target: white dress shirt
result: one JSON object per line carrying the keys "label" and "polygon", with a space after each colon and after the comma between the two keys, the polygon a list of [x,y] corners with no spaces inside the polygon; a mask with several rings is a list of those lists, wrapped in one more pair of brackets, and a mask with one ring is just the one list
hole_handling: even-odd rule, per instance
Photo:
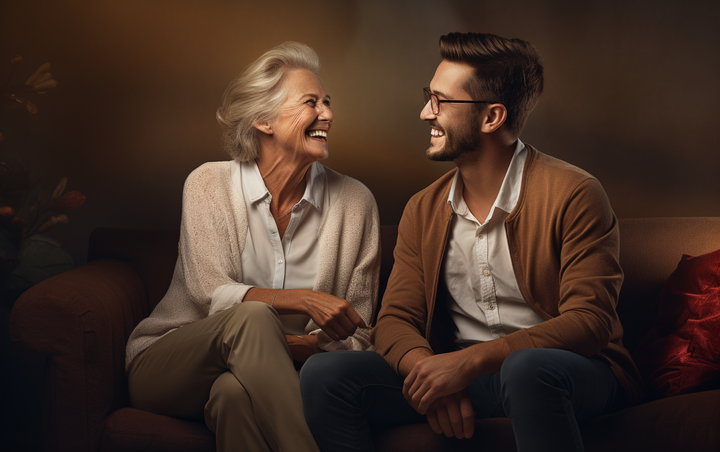
{"label": "white dress shirt", "polygon": [[[309,176],[303,196],[292,208],[287,229],[281,238],[270,209],[272,197],[265,184],[255,161],[241,163],[234,160],[231,172],[232,180],[238,192],[242,193],[247,207],[248,229],[245,247],[240,257],[243,270],[243,284],[264,288],[293,289],[313,289],[318,267],[320,250],[318,236],[324,213],[339,194],[340,189],[330,190],[328,179],[322,165],[316,162],[310,167]],[[280,315],[286,334],[305,334],[304,330],[309,320],[308,315]]]}
{"label": "white dress shirt", "polygon": [[448,309],[456,327],[456,344],[463,347],[501,337],[520,329],[541,323],[543,319],[526,303],[519,289],[512,265],[504,221],[517,204],[521,186],[523,169],[527,154],[524,144],[518,140],[514,154],[496,199],[486,219],[482,222],[478,221],[469,210],[463,198],[463,182],[459,170],[455,175],[447,201],[454,212],[449,239],[443,265],[442,275],[449,292]]}

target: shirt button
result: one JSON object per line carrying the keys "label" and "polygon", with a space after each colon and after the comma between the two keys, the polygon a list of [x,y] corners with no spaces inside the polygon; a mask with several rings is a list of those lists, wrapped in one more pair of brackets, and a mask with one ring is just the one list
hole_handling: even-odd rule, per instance
{"label": "shirt button", "polygon": [[483,238],[484,240],[484,236],[481,234],[479,234],[478,237],[478,239],[482,240]]}
{"label": "shirt button", "polygon": [[483,270],[483,275],[486,276],[490,276],[490,272],[487,268]]}
{"label": "shirt button", "polygon": [[278,262],[278,264],[283,264],[284,260],[282,259],[280,259],[276,262]]}
{"label": "shirt button", "polygon": [[495,309],[495,308],[494,304],[488,304],[487,309],[491,311]]}

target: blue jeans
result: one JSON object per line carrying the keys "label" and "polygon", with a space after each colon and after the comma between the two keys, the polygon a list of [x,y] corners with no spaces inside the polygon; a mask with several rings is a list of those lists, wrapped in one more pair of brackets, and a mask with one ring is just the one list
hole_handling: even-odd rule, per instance
{"label": "blue jeans", "polygon": [[[617,380],[607,363],[599,359],[590,359],[568,351],[552,349],[526,349],[511,354],[504,362],[499,372],[478,377],[467,388],[477,418],[506,417],[510,419],[519,451],[583,451],[583,446],[578,424],[613,410],[623,396]],[[301,369],[301,389],[306,419],[321,452],[344,451],[374,451],[371,430],[374,426],[388,426],[425,422],[425,416],[419,414],[407,403],[402,394],[403,381],[379,355],[373,352],[334,352],[313,355]]]}

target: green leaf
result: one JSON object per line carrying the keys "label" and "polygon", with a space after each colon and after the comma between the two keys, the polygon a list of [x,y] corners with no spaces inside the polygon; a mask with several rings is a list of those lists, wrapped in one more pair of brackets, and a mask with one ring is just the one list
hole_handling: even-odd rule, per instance
{"label": "green leaf", "polygon": [[6,289],[23,291],[40,282],[50,277],[71,269],[74,264],[72,257],[62,248],[58,242],[46,236],[39,234],[35,234],[21,241],[19,253],[20,263],[7,278],[4,285]]}

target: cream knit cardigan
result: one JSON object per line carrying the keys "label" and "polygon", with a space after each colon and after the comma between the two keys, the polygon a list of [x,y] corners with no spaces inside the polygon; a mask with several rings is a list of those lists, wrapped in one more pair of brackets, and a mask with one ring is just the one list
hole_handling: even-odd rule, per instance
{"label": "cream knit cardigan", "polygon": [[[242,194],[238,192],[231,180],[231,162],[211,162],[202,165],[191,173],[185,182],[178,258],[169,289],[148,318],[139,323],[129,338],[126,349],[126,370],[137,355],[169,332],[240,303],[251,286],[242,284],[243,276],[240,257],[245,244],[248,226],[246,208]],[[347,301],[369,326],[377,303],[380,260],[379,217],[376,203],[372,194],[363,184],[324,167],[328,178],[340,178],[340,194],[324,215],[318,234],[320,249],[318,268],[313,290],[332,294]],[[306,333],[318,335],[319,346],[326,351],[368,349],[370,329],[358,329],[354,335],[342,341],[333,341],[311,319],[305,329]]]}

